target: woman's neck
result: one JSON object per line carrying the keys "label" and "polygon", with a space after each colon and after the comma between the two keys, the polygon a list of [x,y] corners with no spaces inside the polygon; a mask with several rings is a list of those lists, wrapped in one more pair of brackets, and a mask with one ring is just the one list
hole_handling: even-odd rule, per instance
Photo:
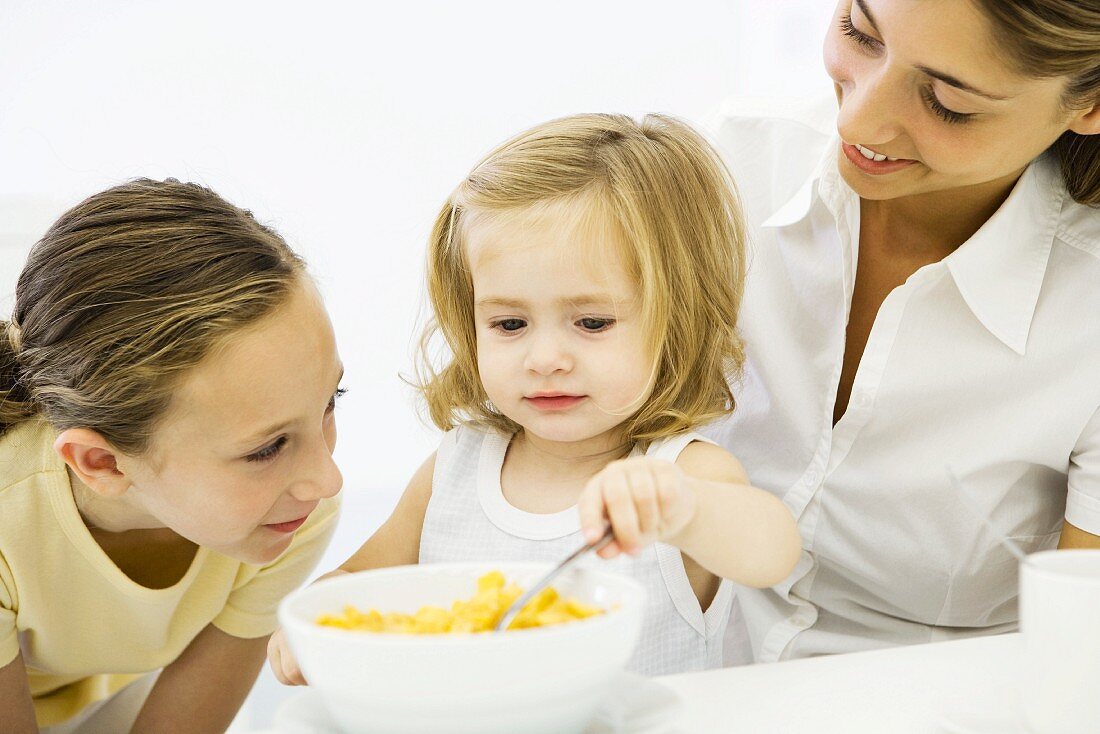
{"label": "woman's neck", "polygon": [[981,184],[885,200],[861,199],[860,221],[862,233],[871,235],[873,240],[885,243],[900,256],[908,256],[924,262],[935,262],[948,255],[972,237],[999,208],[1008,197],[1024,170],[1020,170],[1001,178]]}

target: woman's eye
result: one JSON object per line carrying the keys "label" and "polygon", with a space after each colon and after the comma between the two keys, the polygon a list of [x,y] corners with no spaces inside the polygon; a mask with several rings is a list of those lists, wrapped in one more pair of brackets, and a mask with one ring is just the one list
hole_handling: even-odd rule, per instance
{"label": "woman's eye", "polygon": [[281,436],[274,442],[247,456],[246,460],[250,462],[260,462],[269,461],[275,458],[281,452],[287,441],[286,436]]}
{"label": "woman's eye", "polygon": [[508,333],[515,332],[525,327],[526,323],[524,320],[516,318],[510,318],[506,319],[502,319],[491,324],[491,328]]}
{"label": "woman's eye", "polygon": [[966,123],[973,115],[973,113],[958,113],[943,106],[936,97],[930,86],[926,86],[921,90],[921,94],[924,101],[928,108],[942,120],[948,123],[955,124]]}
{"label": "woman's eye", "polygon": [[586,317],[577,321],[576,324],[586,331],[595,333],[603,331],[609,328],[615,323],[614,319],[590,317]]}
{"label": "woman's eye", "polygon": [[330,413],[334,410],[337,400],[341,397],[347,393],[347,389],[342,388],[338,388],[331,397],[326,409],[326,413]]}
{"label": "woman's eye", "polygon": [[846,14],[841,19],[840,24],[840,28],[843,34],[852,38],[860,45],[869,50],[875,50],[879,48],[880,44],[877,40],[858,30],[854,25],[850,14]]}

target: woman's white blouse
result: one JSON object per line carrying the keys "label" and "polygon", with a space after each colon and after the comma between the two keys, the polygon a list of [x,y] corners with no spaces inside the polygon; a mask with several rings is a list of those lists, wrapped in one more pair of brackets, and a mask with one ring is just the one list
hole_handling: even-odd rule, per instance
{"label": "woman's white blouse", "polygon": [[1044,157],[1028,167],[1006,202],[974,236],[943,261],[922,267],[886,297],[876,317],[843,418],[832,425],[857,259],[860,201],[839,176],[831,117],[816,117],[814,126],[788,116],[722,115],[715,134],[741,192],[750,226],[751,262],[740,324],[749,358],[742,385],[734,385],[737,406],[733,416],[706,432],[742,460],[754,484],[778,494],[797,518],[805,549],[793,575],[773,589],[738,591],[755,659],[769,661],[1006,631],[1017,625],[1017,564],[948,481],[949,466],[993,523],[1029,551],[1056,546],[1064,518],[1081,530],[1100,535],[1100,211],[1077,204],[1065,192],[1056,162]]}

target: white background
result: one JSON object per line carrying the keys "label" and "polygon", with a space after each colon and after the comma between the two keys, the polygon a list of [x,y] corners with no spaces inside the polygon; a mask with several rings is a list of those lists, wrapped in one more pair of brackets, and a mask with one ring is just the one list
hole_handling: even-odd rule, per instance
{"label": "white background", "polygon": [[[528,1],[422,0],[401,3],[245,2],[194,0],[178,3],[4,0],[0,7],[0,319],[10,313],[14,284],[27,250],[62,211],[91,193],[133,176],[172,177],[204,183],[274,227],[307,259],[324,292],[337,332],[349,393],[340,403],[338,461],[345,475],[346,514],[322,569],[337,564],[381,522],[411,474],[438,440],[419,417],[414,393],[398,377],[410,373],[413,345],[424,316],[421,270],[425,238],[438,207],[467,170],[497,142],[537,122],[580,111],[668,112],[701,124],[727,96],[801,97],[828,94],[829,85],[820,64],[820,45],[832,8],[831,0]],[[284,694],[266,672],[243,715],[253,726],[269,723],[273,700]]]}

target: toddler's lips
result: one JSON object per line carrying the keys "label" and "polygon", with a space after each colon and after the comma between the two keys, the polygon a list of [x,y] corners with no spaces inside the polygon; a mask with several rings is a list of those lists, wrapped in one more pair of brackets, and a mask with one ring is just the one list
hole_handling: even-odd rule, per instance
{"label": "toddler's lips", "polygon": [[565,410],[579,403],[585,399],[585,396],[569,395],[539,395],[528,397],[524,397],[526,401],[537,409],[545,411],[558,411]]}
{"label": "toddler's lips", "polygon": [[295,531],[304,524],[308,517],[308,515],[295,520],[281,523],[267,524],[262,527],[264,527],[280,533],[291,533]]}

